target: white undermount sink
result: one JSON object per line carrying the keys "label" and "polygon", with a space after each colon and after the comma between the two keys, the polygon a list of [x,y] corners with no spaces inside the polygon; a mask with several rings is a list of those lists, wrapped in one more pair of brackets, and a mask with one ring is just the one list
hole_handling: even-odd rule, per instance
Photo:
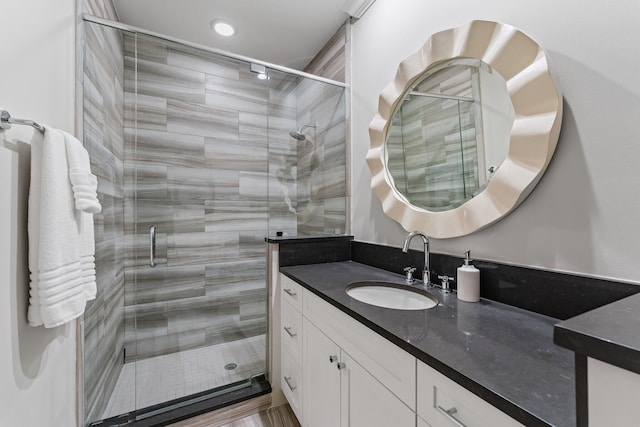
{"label": "white undermount sink", "polygon": [[425,290],[407,285],[385,282],[365,281],[352,283],[345,288],[346,293],[351,297],[359,301],[372,305],[387,308],[406,310],[422,310],[432,308],[438,304],[438,298]]}

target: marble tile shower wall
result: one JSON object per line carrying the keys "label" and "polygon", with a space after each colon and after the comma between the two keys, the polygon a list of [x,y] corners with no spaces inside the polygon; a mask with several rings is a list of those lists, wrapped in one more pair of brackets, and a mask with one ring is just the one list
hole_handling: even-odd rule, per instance
{"label": "marble tile shower wall", "polygon": [[77,5],[79,13],[87,13],[99,17],[114,21],[119,21],[118,16],[114,5],[112,0],[78,0]]}
{"label": "marble tile shower wall", "polygon": [[350,22],[348,19],[328,42],[322,48],[305,68],[305,72],[341,82],[346,82],[346,51],[348,43],[348,36],[350,29]]}
{"label": "marble tile shower wall", "polygon": [[[85,415],[87,420],[99,419],[115,385],[122,366],[122,356],[124,345],[124,239],[123,182],[123,114],[124,59],[122,35],[119,31],[86,22],[84,26],[83,103],[83,136],[84,144],[90,154],[92,171],[98,176],[98,197],[102,205],[102,213],[94,215],[95,226],[97,297],[88,303],[84,317],[84,369]],[[92,1],[87,7],[89,11],[111,17],[107,11],[113,11],[111,4]]]}
{"label": "marble tile shower wall", "polygon": [[346,140],[345,91],[341,88],[305,79],[296,88],[297,98],[298,124],[313,123],[317,124],[317,129],[307,129],[308,139],[298,142],[297,159],[297,188],[298,192],[297,219],[298,235],[337,234],[345,233],[346,215]]}
{"label": "marble tile shower wall", "polygon": [[[148,357],[263,334],[266,329],[265,249],[264,237],[268,230],[282,230],[295,235],[298,231],[297,200],[297,146],[287,133],[296,127],[296,88],[298,79],[283,73],[271,72],[269,81],[260,81],[249,69],[249,64],[146,37],[125,37],[125,227],[127,248],[126,265],[125,313],[127,326],[137,323],[135,332],[127,327],[126,360]],[[157,225],[157,267],[148,267],[148,226]]]}
{"label": "marble tile shower wall", "polygon": [[[316,130],[309,129],[305,132],[310,138],[297,144],[297,188],[298,192],[297,225],[299,235],[335,234],[346,232],[347,203],[346,134],[347,136],[346,91],[341,88],[305,79],[296,87],[297,117],[298,125],[309,123],[318,124]],[[305,69],[308,72],[341,82],[345,81],[346,54],[348,29],[349,23],[347,21],[325,45]]]}
{"label": "marble tile shower wall", "polygon": [[269,226],[270,235],[279,230],[292,235],[298,234],[298,219],[296,214],[298,195],[297,141],[289,136],[290,131],[296,129],[296,87],[299,83],[299,78],[279,71],[269,70],[268,91],[268,119],[266,123],[266,131],[268,135],[268,170],[267,179],[256,175],[254,183],[257,187],[253,191],[268,192]]}

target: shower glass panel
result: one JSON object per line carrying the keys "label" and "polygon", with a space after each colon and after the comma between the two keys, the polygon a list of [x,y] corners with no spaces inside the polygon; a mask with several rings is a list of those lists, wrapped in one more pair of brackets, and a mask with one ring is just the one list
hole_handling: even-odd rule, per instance
{"label": "shower glass panel", "polygon": [[134,198],[131,212],[127,209],[125,229],[134,231],[136,265],[125,274],[125,315],[127,324],[135,324],[135,333],[125,340],[126,361],[135,361],[135,408],[144,408],[190,395],[245,382],[265,371],[266,339],[265,237],[268,233],[268,194],[267,83],[250,70],[250,64],[139,34],[136,39],[125,38],[125,116],[135,115],[135,127],[125,127],[125,184],[133,183]]}
{"label": "shower glass panel", "polygon": [[269,187],[270,201],[269,228],[271,233],[279,231],[292,236],[342,234],[346,232],[347,203],[346,198],[346,92],[344,88],[309,79],[271,70],[269,81],[269,101],[270,183]]}
{"label": "shower glass panel", "polygon": [[98,177],[98,196],[103,210],[94,216],[97,297],[94,301],[88,301],[83,319],[84,342],[83,349],[84,410],[86,425],[109,417],[112,409],[118,416],[121,412],[112,406],[112,398],[116,393],[124,361],[125,320],[125,263],[130,264],[125,258],[123,141],[124,137],[124,38],[133,34],[101,25],[86,23],[83,28],[84,41],[82,82],[83,86],[83,143],[90,155],[92,172]]}
{"label": "shower glass panel", "polygon": [[[84,322],[84,405],[86,426],[121,425],[250,385],[254,377],[266,374],[267,340],[266,237],[280,231],[290,236],[346,233],[346,113],[344,88],[266,67],[262,76],[252,72],[252,63],[144,34],[85,21],[83,58],[84,142],[99,182],[98,193],[104,210],[95,217],[98,298],[87,306]],[[303,126],[297,139],[289,134]]]}

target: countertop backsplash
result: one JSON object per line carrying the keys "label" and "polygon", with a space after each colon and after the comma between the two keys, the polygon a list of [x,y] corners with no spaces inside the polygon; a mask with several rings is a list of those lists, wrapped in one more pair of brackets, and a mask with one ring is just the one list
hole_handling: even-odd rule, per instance
{"label": "countertop backsplash", "polygon": [[[608,280],[510,265],[476,259],[473,264],[481,271],[481,297],[562,320],[570,318],[634,294],[640,292],[640,286]],[[420,272],[423,266],[423,252],[410,249],[406,255],[400,248],[356,241],[350,236],[340,236],[313,236],[268,238],[267,242],[280,244],[280,267],[343,261],[351,260],[399,274],[403,274],[403,268],[407,266],[416,267],[416,273]],[[456,269],[463,263],[462,256],[458,257],[431,252],[430,257],[430,265],[433,281],[440,275],[456,276]],[[453,282],[451,287],[455,290],[457,283]]]}

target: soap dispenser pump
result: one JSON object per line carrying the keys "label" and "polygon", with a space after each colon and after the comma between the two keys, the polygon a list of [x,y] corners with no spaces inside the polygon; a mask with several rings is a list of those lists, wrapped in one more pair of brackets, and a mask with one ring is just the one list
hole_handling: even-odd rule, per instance
{"label": "soap dispenser pump", "polygon": [[468,302],[478,302],[480,299],[480,271],[471,264],[470,254],[470,250],[466,250],[464,264],[457,269],[457,299]]}

